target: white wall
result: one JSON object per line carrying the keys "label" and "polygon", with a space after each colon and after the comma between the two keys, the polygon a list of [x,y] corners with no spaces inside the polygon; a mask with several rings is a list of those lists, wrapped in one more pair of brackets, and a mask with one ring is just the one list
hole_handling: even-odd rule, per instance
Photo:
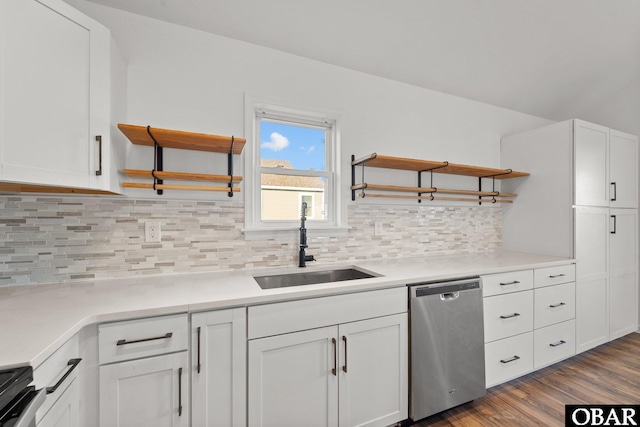
{"label": "white wall", "polygon": [[[547,120],[333,66],[250,44],[108,8],[81,0],[68,1],[108,26],[128,63],[128,123],[217,134],[244,136],[244,96],[278,100],[287,105],[335,110],[341,113],[343,196],[345,200],[349,197],[350,155],[362,156],[374,152],[382,154],[431,159],[493,167],[500,166],[499,145],[501,136],[548,124]],[[221,174],[226,168],[224,156],[166,152],[165,169]],[[132,168],[151,168],[152,156],[149,148],[128,145],[126,165]],[[225,199],[227,194],[167,193],[165,197]],[[475,189],[477,182],[468,177],[463,184]],[[413,182],[397,182],[398,185],[416,185],[414,174],[408,177]],[[242,173],[242,157],[236,160],[237,173]],[[129,192],[134,196],[148,197],[150,192]]]}

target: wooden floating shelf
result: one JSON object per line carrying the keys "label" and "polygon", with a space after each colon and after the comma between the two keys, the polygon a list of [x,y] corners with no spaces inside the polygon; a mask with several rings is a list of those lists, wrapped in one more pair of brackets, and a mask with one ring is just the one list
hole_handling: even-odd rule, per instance
{"label": "wooden floating shelf", "polygon": [[359,193],[359,198],[388,198],[405,199],[422,200],[431,201],[435,200],[440,201],[453,201],[464,202],[487,203],[513,203],[513,200],[495,199],[467,198],[442,197],[430,196],[419,196],[401,195],[366,193]]}
{"label": "wooden floating shelf", "polygon": [[[242,181],[242,176],[233,176],[233,156],[242,153],[246,140],[241,138],[205,134],[125,124],[118,124],[118,127],[122,132],[133,144],[154,147],[153,170],[124,169],[122,173],[133,178],[152,179],[154,184],[127,182],[123,182],[122,187],[153,189],[159,195],[163,194],[163,190],[168,189],[173,190],[212,191],[227,192],[229,197],[233,196],[234,192],[239,192],[240,188],[231,186]],[[163,170],[163,148],[167,148],[226,154],[228,159],[227,164],[227,174],[223,175],[183,172],[172,172]],[[225,183],[227,187],[221,187],[198,185],[183,185],[165,184],[163,180],[176,180]]]}
{"label": "wooden floating shelf", "polygon": [[[473,166],[436,161],[379,155],[375,153],[358,159],[351,155],[351,194],[352,200],[356,201],[356,191],[360,191],[357,197],[364,198],[368,197],[379,198],[406,199],[433,201],[433,200],[444,201],[483,203],[510,203],[514,201],[505,199],[517,197],[515,194],[496,191],[495,180],[529,176],[529,173],[514,171],[510,169],[501,169]],[[417,186],[406,186],[371,184],[365,182],[365,167],[384,168],[417,172]],[[478,178],[478,185],[477,190],[444,189],[434,186],[434,173],[464,176]],[[356,185],[356,166],[362,166],[362,182]],[[492,179],[491,191],[483,191],[483,179]],[[429,187],[422,187],[423,173],[428,173],[430,178]],[[476,197],[450,197],[434,196],[434,194],[447,194]],[[389,194],[383,192],[410,193],[414,195]],[[374,192],[377,191],[384,193],[382,194]]]}
{"label": "wooden floating shelf", "polygon": [[[188,150],[223,153],[231,153],[232,137],[189,132],[156,128],[149,128],[149,130],[157,142],[160,147]],[[154,141],[149,134],[147,127],[127,124],[118,124],[118,127],[127,138],[135,145],[154,146]],[[246,142],[246,138],[233,137],[233,149],[232,154],[241,154]]]}
{"label": "wooden floating shelf", "polygon": [[424,160],[379,155],[373,152],[371,155],[352,161],[352,166],[363,165],[369,167],[386,168],[419,172],[432,171],[436,173],[449,174],[476,177],[493,177],[496,179],[506,179],[526,176],[530,173],[513,171],[509,169],[501,169],[464,165],[438,161]]}
{"label": "wooden floating shelf", "polygon": [[381,185],[364,183],[351,186],[351,190],[364,190],[385,191],[400,192],[423,193],[433,193],[448,194],[469,195],[495,197],[517,197],[518,194],[497,192],[485,191],[462,190],[450,189],[445,189],[433,187],[429,188],[421,187],[410,187],[387,185]]}
{"label": "wooden floating shelf", "polygon": [[[148,170],[123,169],[122,173],[133,178],[153,179],[154,173],[157,178],[162,180],[169,179],[189,181],[201,181],[210,182],[231,183],[230,176],[226,175],[203,174],[197,173],[174,172],[164,171],[157,171],[153,172]],[[240,176],[233,176],[233,182],[236,183],[241,182],[243,178]]]}

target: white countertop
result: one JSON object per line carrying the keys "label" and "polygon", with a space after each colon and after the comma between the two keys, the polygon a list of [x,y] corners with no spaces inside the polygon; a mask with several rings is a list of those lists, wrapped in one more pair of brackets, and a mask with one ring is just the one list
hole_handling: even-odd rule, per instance
{"label": "white countertop", "polygon": [[402,286],[413,283],[566,264],[574,260],[563,258],[512,252],[490,252],[482,254],[419,257],[377,260],[307,267],[308,271],[353,266],[380,276],[375,278],[265,290],[261,289],[251,276],[256,275],[301,272],[297,267],[270,269],[184,274],[59,284],[10,286],[0,290],[0,369],[29,365],[36,367],[83,327],[96,323],[142,317],[252,305],[287,300]]}

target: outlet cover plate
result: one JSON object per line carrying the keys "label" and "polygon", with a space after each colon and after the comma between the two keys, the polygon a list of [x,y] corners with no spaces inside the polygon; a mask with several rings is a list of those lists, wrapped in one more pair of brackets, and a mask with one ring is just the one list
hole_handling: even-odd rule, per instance
{"label": "outlet cover plate", "polygon": [[161,229],[160,222],[154,221],[146,221],[145,224],[145,242],[149,243],[160,242],[161,240]]}

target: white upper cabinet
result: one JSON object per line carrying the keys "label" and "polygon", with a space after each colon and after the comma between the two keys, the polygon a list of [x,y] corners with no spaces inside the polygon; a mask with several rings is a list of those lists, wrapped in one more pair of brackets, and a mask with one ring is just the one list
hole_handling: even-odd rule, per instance
{"label": "white upper cabinet", "polygon": [[610,184],[610,206],[618,208],[636,208],[638,205],[638,189],[637,185],[638,179],[638,137],[636,136],[617,131],[611,130],[609,137],[610,144],[609,155],[609,160],[610,168],[609,172]]}
{"label": "white upper cabinet", "polygon": [[579,120],[574,120],[575,189],[575,204],[579,206],[595,206],[629,208],[637,208],[637,166],[638,160],[637,137],[601,126]]}
{"label": "white upper cabinet", "polygon": [[609,129],[605,127],[596,125],[578,120],[574,121],[575,183],[575,204],[583,206],[609,206]]}
{"label": "white upper cabinet", "polygon": [[108,167],[110,159],[110,34],[108,29],[60,0],[3,0],[0,4],[0,161],[0,180],[5,182],[104,190],[109,190],[110,171]]}

